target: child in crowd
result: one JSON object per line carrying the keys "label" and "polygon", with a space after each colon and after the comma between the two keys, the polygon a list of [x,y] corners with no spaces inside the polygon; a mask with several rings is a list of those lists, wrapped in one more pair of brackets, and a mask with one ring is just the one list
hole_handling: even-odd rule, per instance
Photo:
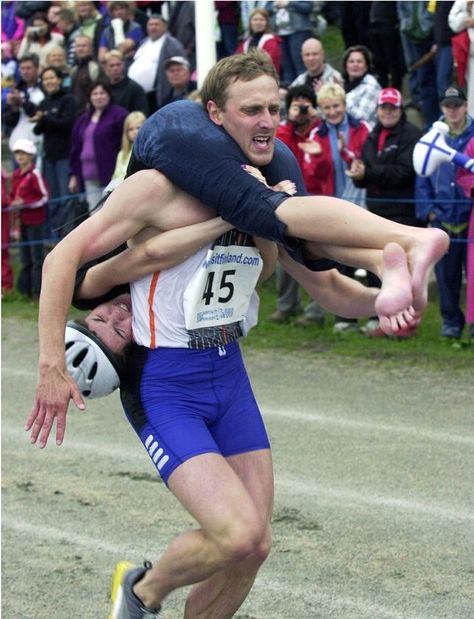
{"label": "child in crowd", "polygon": [[122,181],[125,177],[132,150],[132,147],[139,130],[147,118],[141,111],[134,111],[129,113],[124,122],[121,146],[121,150],[118,153],[114,172],[112,178],[115,186],[117,181]]}
{"label": "child in crowd", "polygon": [[43,250],[44,230],[49,194],[44,180],[34,161],[36,153],[36,148],[33,142],[27,139],[19,139],[14,143],[13,150],[14,157],[18,167],[12,174],[11,205],[19,209],[20,231],[20,254],[21,268],[17,284],[18,291],[31,299],[38,299],[41,287],[41,277],[44,255]]}

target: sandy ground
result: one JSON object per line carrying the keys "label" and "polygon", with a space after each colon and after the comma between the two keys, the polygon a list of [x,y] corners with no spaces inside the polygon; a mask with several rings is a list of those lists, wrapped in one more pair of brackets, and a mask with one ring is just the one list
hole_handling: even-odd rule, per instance
{"label": "sandy ground", "polygon": [[[474,392],[473,367],[461,371],[387,368],[380,364],[328,361],[323,356],[258,354],[247,354],[247,364],[273,443],[276,483],[273,550],[250,595],[236,616],[241,619],[466,619],[474,617],[474,451],[473,412]],[[146,455],[124,419],[117,396],[91,402],[85,414],[70,410],[67,438],[61,449],[51,444],[44,452],[30,445],[22,426],[31,406],[36,378],[36,338],[34,325],[6,319],[3,325],[3,514],[2,615],[4,619],[98,619],[107,617],[110,574],[117,560],[154,559],[173,536],[193,524],[158,479]],[[182,617],[184,590],[166,600],[166,619]]]}

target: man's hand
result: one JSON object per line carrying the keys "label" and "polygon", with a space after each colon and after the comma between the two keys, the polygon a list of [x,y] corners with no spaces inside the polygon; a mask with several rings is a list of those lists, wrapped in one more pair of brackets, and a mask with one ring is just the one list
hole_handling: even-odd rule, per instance
{"label": "man's hand", "polygon": [[79,410],[85,410],[85,404],[76,384],[66,371],[53,366],[41,373],[39,383],[36,390],[34,405],[24,427],[25,431],[31,430],[31,443],[36,443],[39,436],[39,448],[45,448],[56,417],[56,445],[61,445],[63,441],[66,427],[66,416],[69,403],[71,399]]}

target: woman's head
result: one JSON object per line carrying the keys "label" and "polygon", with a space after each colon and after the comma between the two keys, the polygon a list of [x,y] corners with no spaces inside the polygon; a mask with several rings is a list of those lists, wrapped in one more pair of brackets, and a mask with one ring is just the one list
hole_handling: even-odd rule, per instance
{"label": "woman's head", "polygon": [[92,82],[88,90],[88,99],[91,106],[94,110],[100,111],[106,108],[111,102],[113,97],[110,85],[108,81],[103,79],[98,79]]}
{"label": "woman's head", "polygon": [[61,69],[67,69],[66,53],[63,47],[58,46],[54,46],[49,52],[46,57],[46,65],[49,67],[57,67]]}
{"label": "woman's head", "polygon": [[30,23],[32,28],[38,29],[37,35],[42,38],[45,37],[49,38],[50,34],[51,27],[47,17],[46,13],[41,12],[37,12],[32,15]]}
{"label": "woman's head", "polygon": [[267,33],[271,32],[271,28],[269,16],[266,10],[261,8],[256,8],[251,12],[249,16],[249,21],[248,28],[250,34],[254,34]]}
{"label": "woman's head", "polygon": [[47,66],[41,73],[41,82],[43,90],[47,95],[53,94],[59,91],[62,85],[63,76],[61,70],[54,66]]}
{"label": "woman's head", "polygon": [[126,153],[129,153],[135,140],[139,130],[146,120],[146,116],[140,111],[135,111],[130,113],[129,113],[124,122],[121,150]]}
{"label": "woman's head", "polygon": [[343,70],[345,78],[351,80],[362,78],[366,73],[370,73],[372,70],[372,63],[371,54],[368,48],[362,45],[355,45],[346,49],[343,56]]}
{"label": "woman's head", "polygon": [[346,104],[345,99],[346,95],[344,89],[338,84],[325,84],[320,89],[317,96],[318,106],[324,118],[329,124],[338,125],[343,121],[346,113]]}

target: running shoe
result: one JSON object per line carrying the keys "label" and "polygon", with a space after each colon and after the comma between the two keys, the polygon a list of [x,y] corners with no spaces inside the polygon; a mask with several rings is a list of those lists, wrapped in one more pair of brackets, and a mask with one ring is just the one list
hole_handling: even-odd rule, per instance
{"label": "running shoe", "polygon": [[161,619],[160,609],[152,609],[144,607],[140,600],[136,597],[132,590],[134,585],[142,578],[147,570],[151,568],[151,563],[145,562],[143,567],[137,567],[127,561],[122,561],[117,564],[112,577],[112,584],[111,593],[112,609],[108,619]]}

